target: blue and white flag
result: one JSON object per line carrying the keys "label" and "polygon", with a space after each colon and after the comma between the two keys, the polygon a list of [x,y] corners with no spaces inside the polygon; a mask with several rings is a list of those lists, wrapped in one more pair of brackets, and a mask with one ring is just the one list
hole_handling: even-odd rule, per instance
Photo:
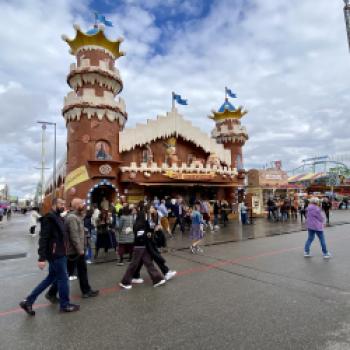
{"label": "blue and white flag", "polygon": [[187,100],[183,99],[182,99],[181,95],[180,95],[173,93],[173,100],[177,102],[178,104],[183,105],[188,105]]}
{"label": "blue and white flag", "polygon": [[225,87],[225,91],[228,96],[232,98],[237,98],[237,95],[230,90],[232,89],[227,89],[229,88]]}
{"label": "blue and white flag", "polygon": [[102,15],[96,12],[95,13],[95,19],[96,23],[98,22],[104,24],[106,26],[112,27],[113,26],[112,22],[106,19],[105,16]]}

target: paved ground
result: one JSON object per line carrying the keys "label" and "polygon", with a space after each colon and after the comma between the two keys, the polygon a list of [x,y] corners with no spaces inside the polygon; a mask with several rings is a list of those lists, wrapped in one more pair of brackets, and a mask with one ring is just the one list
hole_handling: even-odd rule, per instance
{"label": "paved ground", "polygon": [[[74,314],[59,315],[55,306],[48,305],[42,296],[38,301],[37,317],[29,318],[17,308],[17,302],[46,275],[35,267],[37,238],[25,236],[27,218],[18,217],[0,229],[0,255],[23,252],[29,253],[25,258],[0,260],[0,349],[194,349],[325,349],[329,350],[350,349],[350,225],[344,224],[328,228],[326,234],[329,247],[335,258],[329,261],[323,261],[318,244],[313,247],[314,258],[304,260],[302,253],[306,233],[302,231],[295,233],[207,246],[203,254],[195,256],[189,254],[187,250],[175,248],[165,255],[169,265],[179,271],[179,276],[163,287],[154,290],[147,279],[145,285],[138,286],[129,291],[122,291],[116,286],[126,267],[117,267],[114,262],[89,266],[91,285],[101,290],[101,296],[92,300],[77,300],[81,305],[81,312]],[[244,227],[241,236],[252,238],[250,230],[259,231],[258,225],[265,226],[263,220],[252,227]],[[335,213],[334,221],[343,222],[350,221],[350,212]],[[216,236],[241,235],[235,232],[236,226],[232,226]],[[76,299],[79,294],[78,283],[72,281],[71,290]]]}

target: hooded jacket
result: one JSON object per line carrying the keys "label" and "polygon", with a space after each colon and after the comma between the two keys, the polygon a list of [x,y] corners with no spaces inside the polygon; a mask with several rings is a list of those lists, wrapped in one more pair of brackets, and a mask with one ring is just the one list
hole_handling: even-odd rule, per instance
{"label": "hooded jacket", "polygon": [[309,204],[307,208],[307,212],[306,223],[307,228],[312,230],[319,231],[323,231],[324,219],[321,210],[317,205],[313,204]]}

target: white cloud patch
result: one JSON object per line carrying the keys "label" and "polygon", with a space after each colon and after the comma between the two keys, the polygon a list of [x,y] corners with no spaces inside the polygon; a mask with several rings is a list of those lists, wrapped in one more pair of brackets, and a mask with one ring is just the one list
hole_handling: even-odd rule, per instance
{"label": "white cloud patch", "polygon": [[[242,104],[249,112],[242,121],[251,136],[244,150],[246,166],[257,166],[276,159],[282,159],[286,168],[297,166],[302,158],[316,154],[349,154],[348,129],[348,113],[350,101],[348,62],[349,58],[341,1],[309,0],[295,2],[214,0],[207,16],[201,17],[202,1],[148,0],[142,2],[129,0],[118,10],[106,14],[115,25],[106,31],[111,38],[125,36],[122,48],[128,54],[116,63],[124,80],[123,96],[126,100],[130,126],[168,111],[171,104],[171,91],[176,91],[189,100],[189,107],[179,107],[180,111],[197,126],[209,133],[214,124],[206,117],[213,108],[218,108],[223,101],[223,89],[226,84],[236,92],[239,98],[232,102],[237,105]],[[60,38],[61,33],[74,36],[72,24],[77,21],[83,28],[87,28],[91,10],[85,1],[68,1],[18,0],[0,3],[3,29],[0,33],[0,40],[3,49],[0,58],[0,94],[1,116],[0,145],[3,151],[0,156],[0,176],[10,183],[12,192],[23,195],[34,191],[38,176],[33,169],[40,162],[40,128],[35,125],[36,120],[43,119],[58,122],[59,154],[63,154],[65,147],[65,126],[60,114],[64,96],[69,89],[65,80],[73,57],[69,55],[67,46]],[[164,23],[158,18],[164,10],[175,16],[185,12],[187,21],[173,22],[170,15]],[[51,152],[52,134],[51,130],[48,134],[48,151]]]}

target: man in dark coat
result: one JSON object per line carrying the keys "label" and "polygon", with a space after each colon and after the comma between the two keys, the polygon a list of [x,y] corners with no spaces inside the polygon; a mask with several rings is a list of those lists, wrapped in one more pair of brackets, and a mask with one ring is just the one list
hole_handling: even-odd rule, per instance
{"label": "man in dark coat", "polygon": [[332,206],[330,201],[328,197],[325,197],[322,202],[322,208],[325,213],[327,222],[327,225],[331,224],[330,223],[330,212],[331,206]]}
{"label": "man in dark coat", "polygon": [[175,203],[172,207],[172,211],[176,219],[174,224],[172,228],[172,235],[174,235],[177,225],[179,225],[182,233],[186,232],[185,231],[184,222],[184,218],[185,212],[183,204],[181,198],[178,198]]}
{"label": "man in dark coat", "polygon": [[[67,248],[68,258],[71,264],[76,267],[83,299],[84,298],[96,297],[99,293],[98,289],[93,291],[89,284],[87,266],[85,259],[85,249],[86,247],[84,226],[83,219],[83,214],[85,207],[84,201],[79,198],[74,198],[72,201],[72,211],[66,215],[65,224],[67,236]],[[57,283],[54,283],[47,294],[48,300],[55,300],[58,287]]]}
{"label": "man in dark coat", "polygon": [[41,228],[38,253],[39,257],[38,262],[38,266],[42,271],[48,262],[49,268],[48,276],[18,305],[29,315],[34,316],[35,312],[32,308],[32,306],[39,295],[53,283],[57,283],[59,293],[60,311],[65,312],[74,312],[79,310],[79,305],[70,304],[69,293],[69,289],[67,269],[66,242],[66,235],[64,223],[61,214],[64,210],[65,204],[62,199],[54,199],[52,202],[52,210],[41,219]]}

